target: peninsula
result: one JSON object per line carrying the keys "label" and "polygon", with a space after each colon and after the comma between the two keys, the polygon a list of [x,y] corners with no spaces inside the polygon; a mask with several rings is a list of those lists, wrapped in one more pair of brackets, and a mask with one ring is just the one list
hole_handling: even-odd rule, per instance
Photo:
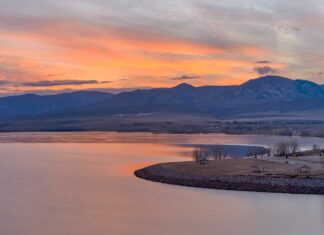
{"label": "peninsula", "polygon": [[246,191],[265,192],[282,193],[305,194],[319,194],[324,195],[324,156],[306,156],[304,157],[289,157],[288,163],[282,158],[275,157],[270,159],[255,159],[249,158],[218,160],[213,160],[206,164],[199,164],[193,161],[182,162],[164,163],[151,166],[135,171],[135,175],[140,178],[152,181],[176,185],[214,189],[231,190]]}

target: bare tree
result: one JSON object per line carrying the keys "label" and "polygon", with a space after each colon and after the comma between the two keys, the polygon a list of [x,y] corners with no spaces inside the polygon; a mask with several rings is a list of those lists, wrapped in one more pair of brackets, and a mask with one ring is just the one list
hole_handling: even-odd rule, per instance
{"label": "bare tree", "polygon": [[209,150],[206,148],[201,146],[196,148],[195,148],[192,153],[192,156],[195,162],[196,161],[198,163],[203,164],[207,164],[209,159]]}
{"label": "bare tree", "polygon": [[226,158],[228,154],[227,150],[225,148],[218,146],[214,146],[212,149],[212,158],[215,160],[219,160],[226,159]]}
{"label": "bare tree", "polygon": [[299,143],[297,141],[293,140],[289,142],[280,142],[276,144],[275,145],[274,147],[276,155],[279,156],[286,156],[294,154],[298,152],[299,148]]}
{"label": "bare tree", "polygon": [[285,142],[280,142],[275,145],[276,154],[279,156],[285,156],[289,154],[289,145]]}
{"label": "bare tree", "polygon": [[296,140],[292,140],[292,141],[288,143],[289,152],[292,154],[295,154],[299,149],[299,144]]}

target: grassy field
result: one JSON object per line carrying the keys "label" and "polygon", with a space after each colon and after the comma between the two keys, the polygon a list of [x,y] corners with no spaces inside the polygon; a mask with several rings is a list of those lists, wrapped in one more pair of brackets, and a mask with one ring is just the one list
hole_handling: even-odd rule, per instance
{"label": "grassy field", "polygon": [[[318,161],[313,161],[301,160],[297,161],[294,159],[289,159],[293,162],[291,164],[287,164],[283,162],[279,162],[266,160],[252,159],[233,159],[223,160],[209,161],[209,163],[204,165],[197,164],[196,162],[183,162],[169,163],[161,164],[161,166],[171,171],[177,172],[188,173],[203,176],[245,176],[252,175],[263,176],[298,177],[305,177],[306,175],[299,173],[298,170],[301,165],[306,164],[311,167],[311,173],[306,176],[311,177],[319,177],[324,178],[324,157],[317,157]],[[264,167],[264,172],[260,173],[254,173],[251,168],[256,165]]]}

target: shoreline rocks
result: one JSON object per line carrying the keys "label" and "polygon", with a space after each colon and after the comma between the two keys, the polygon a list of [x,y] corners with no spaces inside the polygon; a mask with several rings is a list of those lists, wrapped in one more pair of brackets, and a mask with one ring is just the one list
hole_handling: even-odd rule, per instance
{"label": "shoreline rocks", "polygon": [[249,176],[245,175],[229,176],[202,176],[173,171],[166,168],[159,164],[158,164],[135,171],[134,175],[142,179],[168,184],[192,187],[214,189],[227,190],[262,192],[280,193],[303,194],[313,194],[324,195],[324,179],[318,178],[294,178],[282,177],[260,176]]}

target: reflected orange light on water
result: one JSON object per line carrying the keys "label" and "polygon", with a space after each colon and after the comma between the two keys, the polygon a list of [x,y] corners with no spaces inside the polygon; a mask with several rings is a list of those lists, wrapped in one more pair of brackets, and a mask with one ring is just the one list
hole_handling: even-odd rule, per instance
{"label": "reflected orange light on water", "polygon": [[[87,235],[92,234],[101,235],[114,234],[123,235],[146,234],[185,234],[189,235],[206,234],[240,234],[244,235],[257,234],[261,231],[266,235],[279,234],[290,234],[291,228],[294,228],[294,234],[302,235],[307,233],[318,234],[323,230],[323,198],[313,196],[236,192],[199,189],[155,183],[137,178],[133,174],[134,170],[156,163],[187,160],[182,153],[188,150],[178,146],[165,144],[165,142],[189,143],[196,142],[214,143],[220,141],[243,143],[257,143],[267,137],[245,136],[211,135],[154,135],[146,133],[119,134],[114,133],[39,133],[13,133],[9,134],[0,134],[0,141],[18,140],[39,141],[61,141],[61,143],[2,143],[0,159],[0,234],[16,234],[55,235],[60,234]],[[91,143],[90,140],[100,140],[108,143]],[[295,221],[304,221],[301,225]],[[281,137],[273,137],[277,141]],[[302,138],[306,143],[308,138]]]}
{"label": "reflected orange light on water", "polygon": [[156,162],[142,162],[144,163],[139,163],[125,164],[120,166],[119,168],[119,172],[125,175],[129,176],[133,176],[135,171],[139,169],[141,169],[151,165],[155,163]]}

